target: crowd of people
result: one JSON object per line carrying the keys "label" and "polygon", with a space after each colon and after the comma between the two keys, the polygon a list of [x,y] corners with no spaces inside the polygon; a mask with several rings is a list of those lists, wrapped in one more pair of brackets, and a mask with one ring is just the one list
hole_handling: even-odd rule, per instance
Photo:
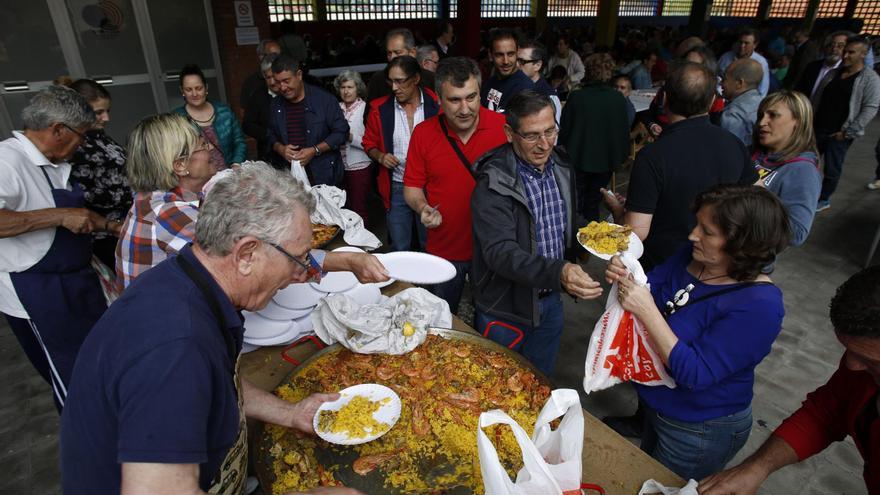
{"label": "crowd of people", "polygon": [[[469,283],[475,309],[474,326],[500,344],[514,344],[499,322],[525,333],[513,348],[552,377],[564,327],[564,298],[597,299],[604,291],[578,261],[577,229],[606,211],[642,239],[650,289],[634,283],[618,257],[607,264],[606,281],[617,282],[620,305],[638,318],[677,388],[638,386],[638,415],[607,420],[621,433],[640,437],[642,449],[683,478],[702,479],[701,494],[752,493],[772,470],[799,461],[850,434],[864,458],[868,491],[879,493],[880,273],[876,267],[852,276],[832,300],[830,318],[846,351],[838,371],[742,466],[722,471],[749,438],[755,368],[769,353],[785,318],[781,289],[773,284],[774,261],[788,248],[806,242],[816,213],[829,207],[850,144],[862,136],[880,106],[880,80],[869,59],[870,43],[846,31],[815,41],[802,29],[781,40],[749,28],[738,32],[730,49],[715,57],[718,40],[677,37],[665,29],[626,34],[615,47],[594,47],[582,33],[544,33],[529,40],[517,31],[499,28],[487,33],[484,57],[456,56],[452,24],[442,22],[434,39],[420,46],[405,27],[388,31],[384,41],[386,67],[370,76],[343,69],[328,88],[308,75],[310,48],[288,23],[281,37],[258,45],[259,68],[241,87],[242,122],[228,105],[208,98],[209,86],[197,65],[183,67],[179,80],[184,106],[141,120],[123,148],[104,132],[110,116],[110,92],[94,80],[67,81],[37,93],[23,112],[24,129],[0,144],[0,308],[33,366],[51,384],[61,421],[61,463],[65,493],[161,492],[170,482],[195,492],[240,493],[247,475],[244,416],[310,432],[315,408],[336,395],[322,393],[290,405],[239,378],[237,364],[244,330],[237,311],[262,309],[279,289],[336,270],[353,271],[363,283],[388,280],[384,267],[372,254],[310,251],[312,199],[289,170],[303,166],[310,182],[344,188],[348,206],[367,221],[373,191],[381,198],[391,251],[422,250],[450,261],[457,272],[451,280],[428,288],[456,312]],[[626,194],[608,190],[612,175],[631,159],[631,132],[640,126],[652,140],[633,157]],[[636,113],[630,93],[654,88],[657,92],[649,109]],[[257,163],[248,162],[246,135],[255,140]],[[877,174],[867,188],[880,190],[880,141]],[[356,493],[342,488],[321,493]]]}

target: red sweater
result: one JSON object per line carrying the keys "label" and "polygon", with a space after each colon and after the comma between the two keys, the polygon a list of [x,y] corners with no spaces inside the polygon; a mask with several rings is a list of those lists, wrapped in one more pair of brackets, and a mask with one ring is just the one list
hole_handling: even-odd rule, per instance
{"label": "red sweater", "polygon": [[823,450],[835,441],[841,441],[848,435],[852,437],[865,462],[863,474],[869,493],[873,495],[880,495],[880,419],[875,417],[870,424],[864,424],[865,410],[871,405],[880,387],[866,371],[853,371],[847,368],[842,359],[837,371],[833,375],[828,382],[809,394],[801,407],[781,424],[773,434],[788,443],[796,452],[801,461]]}

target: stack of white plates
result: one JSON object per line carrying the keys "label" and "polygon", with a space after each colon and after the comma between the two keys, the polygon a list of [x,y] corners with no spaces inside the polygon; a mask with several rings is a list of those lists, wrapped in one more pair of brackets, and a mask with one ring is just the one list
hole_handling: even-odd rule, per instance
{"label": "stack of white plates", "polygon": [[[360,284],[352,272],[332,272],[322,277],[321,283],[309,283],[293,284],[278,292],[265,308],[256,312],[244,311],[245,323],[244,344],[242,352],[249,352],[263,346],[271,346],[286,345],[306,335],[314,334],[311,319],[311,314],[320,300],[332,293],[342,293],[348,295],[361,304],[374,304],[380,301],[382,297],[380,287],[392,282],[380,284]],[[345,247],[336,251],[364,252],[357,248]]]}

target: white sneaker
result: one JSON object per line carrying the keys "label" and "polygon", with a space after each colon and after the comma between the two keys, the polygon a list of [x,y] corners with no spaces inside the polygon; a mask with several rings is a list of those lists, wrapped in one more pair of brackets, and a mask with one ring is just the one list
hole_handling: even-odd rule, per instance
{"label": "white sneaker", "polygon": [[867,189],[872,190],[880,190],[880,179],[877,179],[870,182],[866,185]]}

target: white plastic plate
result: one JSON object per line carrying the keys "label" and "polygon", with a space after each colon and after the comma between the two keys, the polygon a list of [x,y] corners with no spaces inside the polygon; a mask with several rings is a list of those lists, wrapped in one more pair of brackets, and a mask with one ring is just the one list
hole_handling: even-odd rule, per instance
{"label": "white plastic plate", "polygon": [[403,251],[382,254],[380,260],[388,271],[390,277],[395,279],[417,284],[436,284],[448,281],[455,277],[456,273],[455,268],[449,261],[433,255],[419,252]]}
{"label": "white plastic plate", "polygon": [[263,346],[275,346],[288,344],[301,336],[301,334],[308,333],[300,327],[297,321],[292,320],[288,322],[288,329],[281,334],[272,337],[264,338],[258,338],[252,337],[245,333],[244,338],[244,342],[254,345]]}
{"label": "white plastic plate", "polygon": [[285,288],[277,292],[273,299],[275,303],[285,308],[292,309],[300,309],[311,308],[317,305],[318,301],[327,295],[326,293],[314,289],[310,283],[301,283],[297,284],[292,284]]}
{"label": "white plastic plate", "polygon": [[354,287],[358,284],[358,280],[352,272],[344,271],[342,272],[329,272],[323,276],[320,283],[311,282],[309,285],[314,289],[321,292],[329,293],[342,292],[350,289]]}
{"label": "white plastic plate", "polygon": [[314,307],[310,307],[301,309],[289,309],[279,305],[273,301],[270,301],[265,308],[257,311],[259,315],[272,320],[288,321],[308,315],[314,310]]}
{"label": "white plastic plate", "polygon": [[266,318],[257,313],[246,311],[241,312],[245,318],[244,327],[244,339],[268,339],[277,337],[286,333],[290,330],[292,320],[281,321]]}
{"label": "white plastic plate", "polygon": [[381,291],[377,284],[359,284],[354,287],[342,293],[354,300],[361,305],[366,305],[375,304],[379,302],[381,298]]}
{"label": "white plastic plate", "polygon": [[[628,247],[626,251],[638,259],[642,256],[644,249],[642,242],[635,233],[630,232]],[[585,243],[581,243],[578,236],[578,242],[589,252],[595,256],[604,260],[609,260],[616,254],[608,254],[600,253],[589,247]],[[616,226],[618,224],[611,224]]]}
{"label": "white plastic plate", "polygon": [[[313,419],[313,426],[318,436],[329,442],[344,445],[354,445],[366,443],[382,436],[393,427],[399,419],[401,412],[401,401],[398,395],[390,388],[377,384],[360,384],[345,389],[339,392],[341,396],[337,401],[323,403],[316,413]],[[362,396],[371,401],[380,401],[386,398],[391,398],[389,402],[381,406],[372,416],[379,422],[389,424],[389,429],[361,438],[349,438],[345,432],[336,434],[319,431],[318,426],[320,413],[324,410],[339,410],[356,396]]]}

